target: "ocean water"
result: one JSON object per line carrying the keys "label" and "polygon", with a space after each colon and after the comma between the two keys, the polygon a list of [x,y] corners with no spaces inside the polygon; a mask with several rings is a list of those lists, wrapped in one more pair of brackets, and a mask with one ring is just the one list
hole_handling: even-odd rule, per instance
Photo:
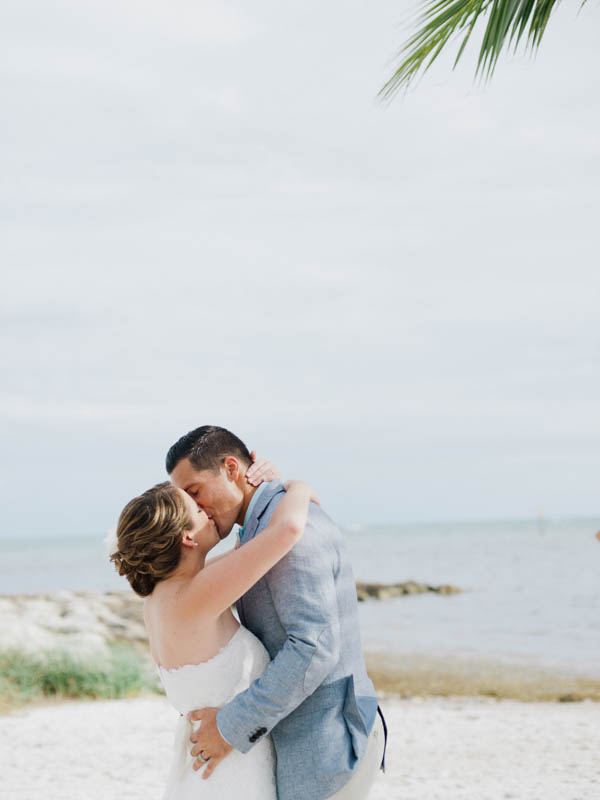
{"label": "ocean water", "polygon": [[347,533],[357,575],[364,581],[391,582],[412,579],[430,584],[451,583],[464,590],[459,595],[443,596],[430,593],[382,602],[360,604],[363,638],[370,648],[401,653],[421,653],[443,657],[458,655],[548,668],[600,677],[600,543],[594,536],[600,528],[600,519],[592,520],[531,521],[407,526],[358,530]]}
{"label": "ocean water", "polygon": [[[544,666],[600,677],[600,544],[593,535],[600,529],[600,519],[550,521],[524,521],[368,527],[344,531],[358,580],[384,583],[411,580],[432,584],[451,583],[463,589],[461,594],[446,597],[430,593],[381,602],[371,601],[360,604],[362,636],[367,650],[446,657],[475,657]],[[126,581],[115,574],[100,535],[37,540],[33,551],[29,541],[0,539],[0,593],[40,593],[66,589],[110,590],[129,588]]]}

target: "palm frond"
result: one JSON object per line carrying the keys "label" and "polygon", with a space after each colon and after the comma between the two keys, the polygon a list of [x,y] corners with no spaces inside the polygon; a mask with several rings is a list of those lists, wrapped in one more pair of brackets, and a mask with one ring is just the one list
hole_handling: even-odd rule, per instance
{"label": "palm frond", "polygon": [[[424,74],[455,34],[464,34],[453,67],[458,64],[477,22],[482,15],[488,17],[479,53],[475,75],[490,80],[504,46],[510,47],[514,39],[514,53],[527,29],[527,46],[532,52],[538,48],[551,13],[560,0],[425,0],[418,16],[419,29],[403,45],[398,56],[403,61],[379,92],[379,96],[389,100],[401,87],[407,87],[419,73]],[[588,1],[582,0],[582,6]]]}

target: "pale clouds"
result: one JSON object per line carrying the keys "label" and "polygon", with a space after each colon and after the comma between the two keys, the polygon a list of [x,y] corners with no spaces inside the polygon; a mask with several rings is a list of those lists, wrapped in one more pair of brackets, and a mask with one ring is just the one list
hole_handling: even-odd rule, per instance
{"label": "pale clouds", "polygon": [[[11,3],[0,38],[3,51],[1,224],[3,270],[0,413],[8,478],[1,483],[4,504],[27,503],[32,470],[39,490],[34,517],[55,530],[106,529],[120,501],[162,476],[163,453],[177,435],[204,421],[229,425],[293,474],[306,474],[322,488],[333,512],[344,521],[526,515],[543,506],[551,513],[595,513],[600,425],[595,403],[600,389],[597,254],[600,101],[597,90],[596,9],[558,9],[535,63],[523,57],[505,60],[488,88],[472,84],[473,57],[451,73],[447,58],[411,92],[386,108],[374,101],[401,35],[396,24],[409,5],[275,4],[153,3]],[[17,511],[6,525],[24,525]]]}

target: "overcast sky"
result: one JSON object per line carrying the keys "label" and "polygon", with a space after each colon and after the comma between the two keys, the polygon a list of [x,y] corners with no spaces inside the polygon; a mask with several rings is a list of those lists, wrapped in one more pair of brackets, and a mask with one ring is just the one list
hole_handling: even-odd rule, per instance
{"label": "overcast sky", "polygon": [[332,514],[342,523],[488,518],[600,514],[600,279],[599,274],[600,72],[598,3],[563,3],[551,19],[538,56],[505,56],[490,86],[475,84],[473,46],[453,73],[450,53],[413,89],[386,107],[375,98],[409,29],[401,24],[417,2],[274,2],[136,1],[6,0],[0,34],[2,338],[0,342],[3,536],[105,532],[129,497],[164,477],[164,453],[179,435],[200,424],[223,424],[280,465],[286,475],[312,480]]}

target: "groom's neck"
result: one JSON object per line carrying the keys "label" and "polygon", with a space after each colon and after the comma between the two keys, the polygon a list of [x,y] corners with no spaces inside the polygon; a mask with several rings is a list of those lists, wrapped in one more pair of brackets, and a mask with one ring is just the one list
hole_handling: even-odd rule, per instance
{"label": "groom's neck", "polygon": [[256,491],[258,487],[254,487],[249,484],[244,480],[245,486],[244,484],[243,491],[244,497],[240,512],[236,521],[240,526],[243,526],[245,518],[246,513],[249,506],[252,498]]}

